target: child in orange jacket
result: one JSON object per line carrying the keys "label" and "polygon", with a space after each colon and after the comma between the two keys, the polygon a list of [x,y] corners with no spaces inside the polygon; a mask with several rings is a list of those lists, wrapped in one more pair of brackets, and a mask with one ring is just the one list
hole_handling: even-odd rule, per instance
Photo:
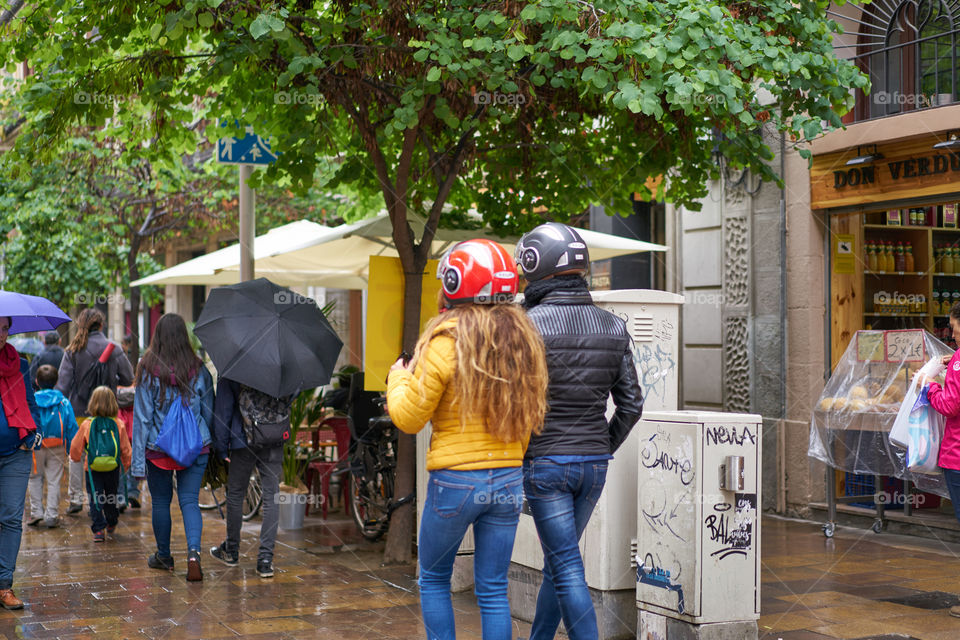
{"label": "child in orange jacket", "polygon": [[[90,501],[90,512],[94,542],[104,542],[106,533],[112,534],[116,527],[119,516],[117,498],[121,469],[126,470],[131,467],[132,449],[124,422],[118,418],[119,408],[115,394],[109,387],[99,386],[92,392],[88,407],[88,418],[80,424],[79,431],[71,444],[70,457],[74,462],[87,461],[87,488]],[[97,440],[108,444],[105,450],[97,451],[95,460],[89,460],[91,453],[89,449],[91,429],[98,430]]]}

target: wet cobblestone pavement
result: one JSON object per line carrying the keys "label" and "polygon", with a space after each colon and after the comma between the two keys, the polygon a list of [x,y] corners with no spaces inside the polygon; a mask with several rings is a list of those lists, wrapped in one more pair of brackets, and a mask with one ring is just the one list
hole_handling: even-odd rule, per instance
{"label": "wet cobblestone pavement", "polygon": [[835,638],[881,640],[960,640],[960,619],[949,615],[949,607],[960,603],[960,545],[940,541],[847,528],[838,528],[834,538],[827,541],[818,525],[766,517],[763,521],[760,638],[764,640],[826,640]]}
{"label": "wet cobblestone pavement", "polygon": [[[203,583],[185,582],[186,550],[178,510],[174,508],[173,546],[176,569],[172,573],[147,568],[146,559],[154,550],[148,499],[142,510],[126,510],[112,539],[102,544],[93,543],[87,515],[61,516],[62,527],[40,530],[25,526],[14,589],[27,605],[23,611],[0,611],[0,640],[19,638],[96,638],[100,640],[135,638],[235,638],[382,640],[423,638],[413,566],[381,567],[382,543],[366,543],[340,511],[331,512],[329,521],[308,517],[302,531],[279,531],[274,579],[259,579],[255,567],[259,519],[244,524],[240,565],[230,569],[210,557],[205,549],[222,541],[225,526],[215,511],[204,511]],[[763,545],[761,640],[871,639],[960,640],[960,619],[949,616],[949,607],[960,602],[960,545],[839,527],[834,539],[826,540],[817,524],[764,518]],[[480,616],[472,592],[454,595],[459,639],[480,639]],[[529,625],[515,620],[515,637],[527,637]]]}
{"label": "wet cobblestone pavement", "polygon": [[[260,519],[244,524],[239,567],[230,568],[210,557],[207,549],[223,540],[225,528],[216,511],[204,511],[203,583],[186,583],[186,545],[178,508],[172,508],[174,573],[147,568],[147,558],[154,551],[148,497],[142,510],[126,510],[113,536],[104,543],[94,543],[85,511],[77,516],[61,515],[62,527],[38,530],[26,525],[13,588],[26,605],[24,611],[0,611],[0,640],[19,638],[121,639],[132,638],[196,639],[237,637],[283,639],[391,640],[422,637],[414,566],[381,568],[382,543],[371,544],[359,537],[355,525],[339,511],[331,513],[327,522],[307,516],[303,530],[279,532],[274,565],[276,577],[261,580],[255,571]],[[460,638],[480,639],[479,615],[471,592],[454,596]],[[516,632],[525,636],[529,626],[517,622]]]}

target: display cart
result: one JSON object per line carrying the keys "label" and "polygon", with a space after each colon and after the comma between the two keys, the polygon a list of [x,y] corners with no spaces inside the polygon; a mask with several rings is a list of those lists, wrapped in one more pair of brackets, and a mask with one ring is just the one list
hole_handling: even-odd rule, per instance
{"label": "display cart", "polygon": [[[890,443],[888,436],[913,375],[928,359],[953,354],[952,350],[922,329],[883,331],[857,331],[819,398],[812,416],[808,455],[826,463],[827,522],[823,526],[825,537],[832,537],[835,532],[837,505],[854,503],[873,498],[876,516],[871,528],[878,533],[883,530],[885,501],[884,482],[889,476],[904,480],[903,495],[909,495],[913,488],[943,496],[948,495],[942,476],[909,472],[905,466],[905,452]],[[874,477],[874,496],[838,496],[834,475],[835,470]],[[905,515],[911,514],[911,500],[904,500]]]}

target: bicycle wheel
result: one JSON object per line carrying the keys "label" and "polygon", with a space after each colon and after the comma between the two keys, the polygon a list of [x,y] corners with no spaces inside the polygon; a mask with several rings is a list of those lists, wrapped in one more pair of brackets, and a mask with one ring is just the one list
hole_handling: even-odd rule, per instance
{"label": "bicycle wheel", "polygon": [[254,469],[247,490],[243,503],[243,520],[247,521],[253,518],[259,511],[262,504],[262,487],[260,473],[258,469]]}
{"label": "bicycle wheel", "polygon": [[363,537],[371,541],[376,541],[388,530],[390,515],[389,506],[393,496],[392,480],[378,471],[373,478],[358,478],[355,474],[350,474],[350,498],[353,517]]}
{"label": "bicycle wheel", "polygon": [[226,505],[226,486],[221,486],[215,489],[210,488],[209,484],[202,486],[200,494],[199,503],[200,509],[207,510],[214,509]]}

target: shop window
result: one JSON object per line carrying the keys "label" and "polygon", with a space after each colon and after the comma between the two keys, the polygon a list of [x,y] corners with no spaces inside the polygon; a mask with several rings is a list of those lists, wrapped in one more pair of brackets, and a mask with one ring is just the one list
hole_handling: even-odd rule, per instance
{"label": "shop window", "polygon": [[853,120],[858,121],[951,104],[958,99],[958,64],[960,60],[960,3],[956,0],[879,0],[859,7],[860,14],[857,19],[828,10],[831,16],[852,22],[856,28],[847,31],[856,37],[856,44],[840,45],[838,49],[855,48],[854,63],[871,78],[872,89],[870,95],[858,90]]}

